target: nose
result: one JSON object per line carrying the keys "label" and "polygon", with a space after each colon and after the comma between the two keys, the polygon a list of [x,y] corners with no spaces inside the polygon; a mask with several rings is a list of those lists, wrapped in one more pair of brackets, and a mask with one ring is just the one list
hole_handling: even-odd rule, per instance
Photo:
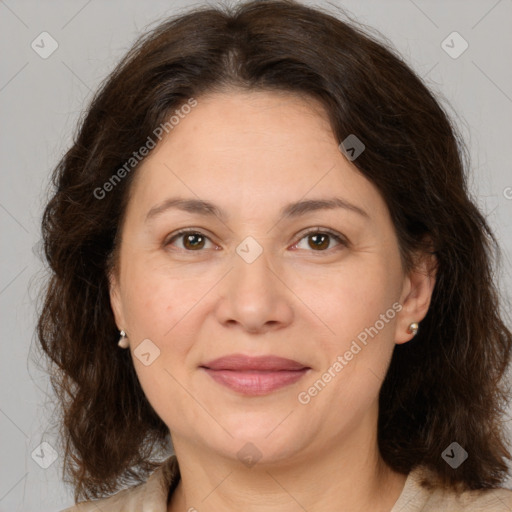
{"label": "nose", "polygon": [[233,257],[233,268],[219,284],[220,297],[216,309],[216,315],[219,322],[228,327],[233,328],[237,326],[247,332],[256,333],[277,330],[289,325],[293,319],[294,311],[292,307],[293,293],[287,285],[281,272],[274,270],[271,266],[265,250],[256,259],[249,263],[236,253]]}

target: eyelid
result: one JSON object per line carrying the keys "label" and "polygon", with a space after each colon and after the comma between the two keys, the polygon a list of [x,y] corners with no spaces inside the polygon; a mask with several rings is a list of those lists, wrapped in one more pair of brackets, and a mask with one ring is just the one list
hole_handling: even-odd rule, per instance
{"label": "eyelid", "polygon": [[[309,228],[296,235],[297,241],[293,243],[292,247],[294,247],[309,235],[319,233],[328,235],[335,239],[339,244],[346,247],[349,245],[349,241],[341,234],[328,228],[315,227],[313,228]],[[178,238],[182,235],[189,234],[200,234],[216,246],[217,244],[210,238],[212,237],[199,228],[183,228],[175,232],[165,239],[164,246],[170,245],[172,241]],[[325,250],[317,251],[312,250],[307,252],[312,252],[325,253],[335,249],[335,248]],[[183,252],[187,252],[191,253],[196,252],[204,252],[204,250],[193,251],[180,249]]]}
{"label": "eyelid", "polygon": [[[163,245],[164,247],[170,245],[172,241],[178,238],[182,235],[189,234],[198,234],[202,236],[212,243],[212,244],[217,245],[212,239],[212,237],[204,232],[201,228],[190,228],[186,227],[174,232],[164,239]],[[204,250],[193,251],[189,250],[179,249],[180,251],[185,252],[193,253],[194,252],[204,252]]]}
{"label": "eyelid", "polygon": [[[328,228],[316,227],[314,228],[310,228],[298,234],[298,240],[294,243],[292,247],[296,246],[302,239],[309,235],[319,233],[328,235],[335,239],[341,245],[348,247],[349,242],[342,234]],[[322,251],[310,251],[308,252],[326,253],[336,248],[332,248]]]}

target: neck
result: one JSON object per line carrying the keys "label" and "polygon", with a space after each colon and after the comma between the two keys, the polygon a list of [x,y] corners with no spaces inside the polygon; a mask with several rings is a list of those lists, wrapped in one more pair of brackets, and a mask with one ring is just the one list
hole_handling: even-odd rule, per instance
{"label": "neck", "polygon": [[173,443],[180,466],[181,478],[169,504],[168,512],[182,512],[198,510],[202,512],[233,511],[263,512],[272,509],[282,512],[295,512],[302,509],[311,512],[355,512],[371,510],[375,512],[389,512],[398,498],[405,484],[406,476],[395,472],[385,464],[379,454],[376,435],[364,440],[360,430],[349,438],[345,436],[343,442],[336,438],[315,447],[313,454],[302,453],[289,458],[285,462],[265,463],[259,462],[250,468],[243,465],[237,460],[230,459],[178,436],[173,436]]}
{"label": "neck", "polygon": [[385,464],[379,454],[376,435],[365,435],[363,429],[359,429],[348,438],[344,432],[344,439],[335,438],[315,444],[314,449],[297,454],[282,461],[259,462],[251,467],[246,467],[237,459],[226,457],[173,434],[173,443],[180,467],[181,479],[173,494],[168,511],[173,512],[199,511],[210,512],[221,510],[226,512],[235,511],[261,512],[276,509],[282,512],[295,512],[299,510],[330,512],[350,511],[355,512],[371,510],[375,512],[389,512],[398,498],[405,484],[406,476],[395,472]]}

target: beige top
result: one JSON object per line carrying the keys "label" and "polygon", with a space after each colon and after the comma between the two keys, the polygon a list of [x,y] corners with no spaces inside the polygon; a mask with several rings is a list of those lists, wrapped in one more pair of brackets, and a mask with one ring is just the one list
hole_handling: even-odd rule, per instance
{"label": "beige top", "polygon": [[[420,486],[419,482],[425,470],[419,467],[409,473],[401,494],[390,512],[512,512],[512,490],[502,488],[489,490],[467,491],[458,495],[453,492],[439,489],[429,491]],[[146,482],[121,491],[110,497],[94,501],[82,502],[75,506],[60,512],[167,512],[168,499],[178,484],[180,477],[179,469],[175,454],[163,462],[161,466],[151,474]]]}

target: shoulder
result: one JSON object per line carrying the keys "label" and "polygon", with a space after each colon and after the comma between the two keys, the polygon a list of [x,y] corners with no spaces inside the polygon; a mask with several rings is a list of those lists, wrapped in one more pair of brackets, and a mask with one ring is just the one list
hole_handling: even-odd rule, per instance
{"label": "shoulder", "polygon": [[512,512],[512,490],[504,488],[474,490],[470,490],[458,493],[454,491],[438,488],[429,490],[420,485],[421,480],[430,473],[426,468],[417,467],[408,476],[403,490],[398,500],[395,504],[391,512],[486,512]]}
{"label": "shoulder", "polygon": [[103,512],[127,512],[135,509],[135,508],[141,501],[145,492],[146,484],[141,484],[123,490],[110,497],[96,500],[81,502],[71,507],[61,511],[62,512],[96,512],[100,510]]}
{"label": "shoulder", "polygon": [[135,512],[143,509],[143,503],[146,511],[146,509],[156,512],[166,512],[168,496],[175,489],[180,477],[179,468],[177,462],[176,456],[172,455],[161,464],[150,476],[146,482],[123,490],[109,497],[97,500],[93,500],[79,503],[60,512],[98,512],[99,509],[103,512]]}
{"label": "shoulder", "polygon": [[508,512],[512,511],[512,490],[502,488],[498,489],[489,489],[473,491],[467,491],[460,494],[441,492],[437,492],[433,493],[422,510],[424,512],[482,512],[486,511],[499,512]]}

